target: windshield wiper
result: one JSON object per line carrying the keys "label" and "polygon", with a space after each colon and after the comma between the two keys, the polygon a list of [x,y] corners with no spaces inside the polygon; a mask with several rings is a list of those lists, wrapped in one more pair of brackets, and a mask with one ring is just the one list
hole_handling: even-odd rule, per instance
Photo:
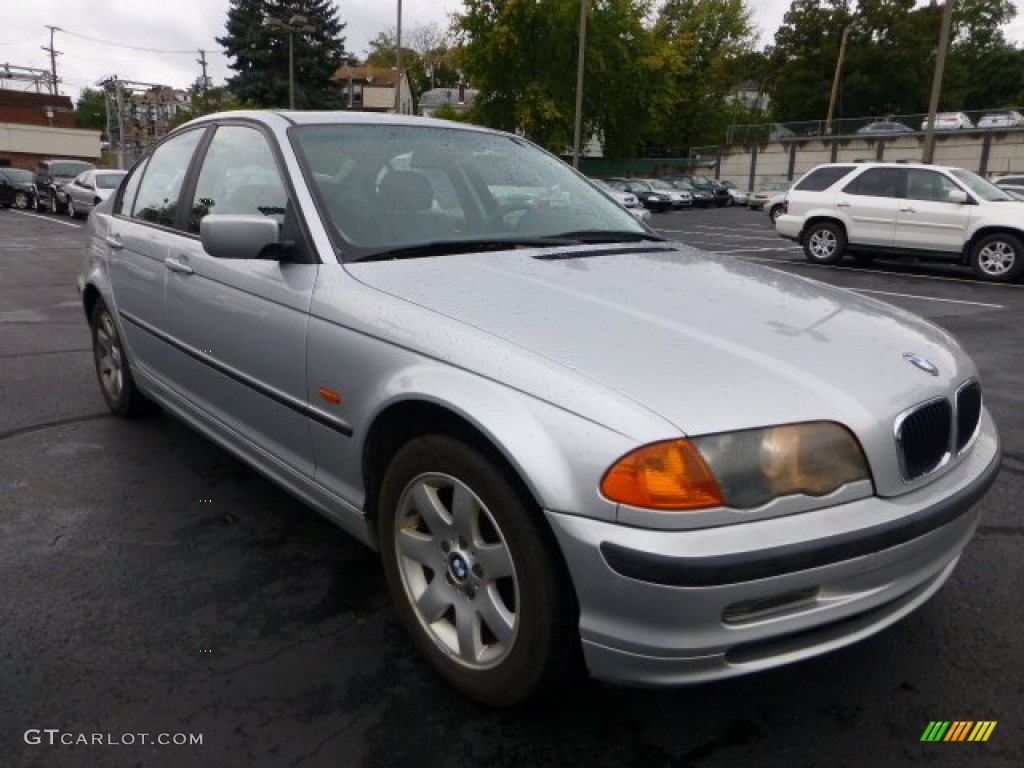
{"label": "windshield wiper", "polygon": [[559,233],[556,238],[570,241],[581,244],[599,244],[625,242],[641,242],[645,241],[658,242],[663,242],[667,239],[657,234],[622,230],[581,230],[571,232]]}
{"label": "windshield wiper", "polygon": [[446,255],[452,255],[484,251],[497,251],[521,248],[537,248],[576,244],[578,240],[562,237],[539,237],[535,238],[521,238],[435,241],[369,253],[353,260],[359,262],[380,261]]}

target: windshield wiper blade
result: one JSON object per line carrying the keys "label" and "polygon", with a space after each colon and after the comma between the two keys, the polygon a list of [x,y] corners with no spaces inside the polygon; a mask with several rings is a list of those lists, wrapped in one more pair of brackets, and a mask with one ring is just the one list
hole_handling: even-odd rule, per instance
{"label": "windshield wiper blade", "polygon": [[499,239],[434,241],[370,253],[359,257],[354,260],[360,262],[393,260],[409,258],[417,258],[442,255],[452,255],[476,252],[510,250],[521,248],[537,248],[576,244],[578,240],[561,237],[553,238],[545,237],[517,238]]}
{"label": "windshield wiper blade", "polygon": [[663,242],[667,239],[657,234],[622,230],[580,230],[570,232],[560,233],[554,238],[568,240],[582,244],[599,244],[623,242],[641,242],[645,241],[656,242]]}

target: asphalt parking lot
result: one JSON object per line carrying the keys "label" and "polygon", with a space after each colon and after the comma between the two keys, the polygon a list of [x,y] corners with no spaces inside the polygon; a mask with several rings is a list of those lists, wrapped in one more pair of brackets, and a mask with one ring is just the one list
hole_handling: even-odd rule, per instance
{"label": "asphalt parking lot", "polygon": [[[765,213],[727,208],[655,214],[650,223],[668,237],[706,250],[834,283],[927,316],[958,337],[981,367],[987,400],[1002,431],[1006,461],[994,488],[982,502],[982,525],[949,583],[925,607],[878,636],[820,659],[743,679],[677,690],[637,690],[582,681],[577,689],[525,708],[495,713],[461,699],[427,670],[396,623],[374,555],[213,445],[165,415],[127,422],[108,416],[92,370],[89,336],[73,283],[85,241],[82,221],[0,209],[0,606],[0,766],[452,766],[782,766],[1024,766],[1024,556],[1024,355],[1024,285],[981,284],[963,269],[881,261],[872,266],[820,267],[805,262],[799,248],[776,237]],[[997,721],[985,743],[921,743],[922,732],[935,720]]]}

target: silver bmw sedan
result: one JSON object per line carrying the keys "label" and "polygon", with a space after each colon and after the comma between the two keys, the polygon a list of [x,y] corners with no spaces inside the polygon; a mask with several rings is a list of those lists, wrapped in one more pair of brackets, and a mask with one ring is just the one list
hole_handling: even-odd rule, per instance
{"label": "silver bmw sedan", "polygon": [[804,659],[870,636],[923,604],[948,578],[978,524],[977,504],[1000,467],[1000,445],[975,364],[947,333],[903,310],[834,288],[666,241],[557,158],[518,136],[439,120],[361,113],[235,112],[204,117],[175,130],[137,163],[113,197],[95,209],[79,284],[101,390],[112,412],[132,417],[158,405],[241,458],[379,553],[397,615],[424,658],[454,687],[482,703],[505,706],[547,690],[582,662],[595,677],[634,684],[671,685],[719,679]]}

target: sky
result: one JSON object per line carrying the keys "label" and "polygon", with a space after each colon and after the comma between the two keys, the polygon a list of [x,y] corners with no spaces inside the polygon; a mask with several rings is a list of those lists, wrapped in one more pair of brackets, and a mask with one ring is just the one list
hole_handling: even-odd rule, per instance
{"label": "sky", "polygon": [[[53,34],[61,92],[76,98],[81,90],[113,75],[123,80],[187,88],[200,76],[199,49],[207,50],[208,74],[217,86],[233,73],[214,38],[224,35],[229,0],[0,0],[0,65],[50,70],[50,55],[42,49],[50,47],[50,25],[60,29]],[[396,28],[398,1],[378,0],[337,0],[338,18],[345,23],[346,49],[362,58],[368,52],[369,42],[381,32]],[[402,0],[403,31],[432,23],[446,29],[449,14],[462,8],[461,0]],[[790,0],[748,0],[762,45],[769,44],[790,5]],[[1017,4],[1023,14],[1003,32],[1019,45],[1024,39],[1024,3]],[[24,90],[27,84],[0,80],[0,87]]]}

